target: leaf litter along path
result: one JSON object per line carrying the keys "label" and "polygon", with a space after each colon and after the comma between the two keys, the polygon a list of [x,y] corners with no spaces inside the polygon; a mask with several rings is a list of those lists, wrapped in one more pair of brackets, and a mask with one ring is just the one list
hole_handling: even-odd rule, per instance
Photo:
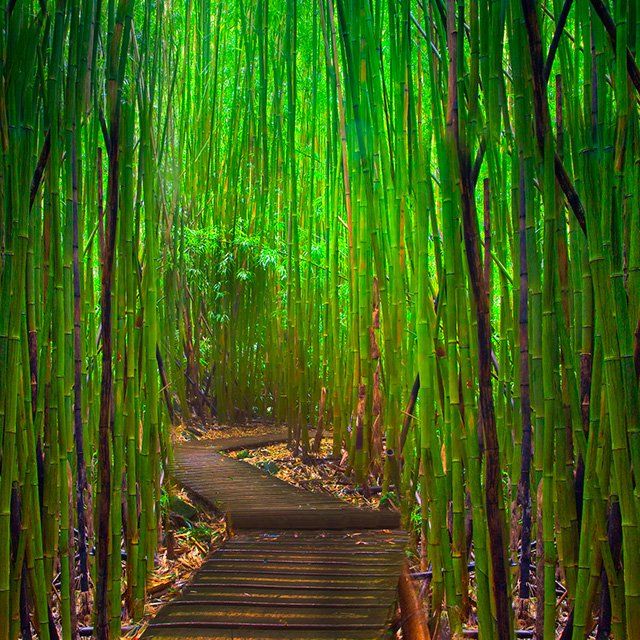
{"label": "leaf litter along path", "polygon": [[235,534],[209,558],[180,597],[166,605],[152,621],[144,634],[145,638],[181,637],[234,638],[374,639],[389,635],[389,627],[395,606],[397,582],[402,566],[406,536],[399,528],[399,515],[395,512],[360,509],[329,495],[314,494],[289,484],[241,461],[234,460],[215,451],[211,443],[176,443],[174,478],[214,508],[224,511]]}

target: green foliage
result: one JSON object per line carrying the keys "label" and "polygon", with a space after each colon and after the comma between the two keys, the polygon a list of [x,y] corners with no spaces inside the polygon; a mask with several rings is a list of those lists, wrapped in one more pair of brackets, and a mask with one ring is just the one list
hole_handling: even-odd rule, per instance
{"label": "green foliage", "polygon": [[395,491],[387,491],[382,493],[380,500],[380,507],[388,507],[392,505],[396,507],[400,506],[400,501]]}
{"label": "green foliage", "polygon": [[216,537],[220,535],[219,532],[211,528],[208,524],[200,522],[194,523],[189,522],[185,527],[178,529],[178,533],[184,536],[188,540],[193,539],[202,544],[207,545],[211,543]]}
{"label": "green foliage", "polygon": [[279,466],[274,461],[270,460],[264,461],[258,461],[257,466],[269,474],[273,475],[277,474],[279,470]]}
{"label": "green foliage", "polygon": [[[169,422],[190,419],[233,421],[259,414],[287,424],[304,443],[326,389],[325,413],[336,457],[345,449],[359,485],[373,473],[382,485],[382,503],[398,505],[413,530],[420,530],[433,571],[430,612],[446,615],[453,635],[461,636],[472,615],[467,561],[473,553],[479,636],[507,640],[516,624],[508,597],[534,589],[545,640],[559,632],[556,579],[562,580],[576,640],[590,632],[597,611],[600,636],[610,621],[614,637],[631,637],[640,626],[640,501],[640,398],[637,363],[640,304],[640,130],[638,117],[640,12],[632,0],[577,0],[573,2],[282,0],[230,3],[117,0],[109,3],[9,1],[0,18],[0,208],[0,622],[0,640],[17,638],[21,619],[19,588],[24,579],[34,629],[46,640],[52,610],[64,639],[72,638],[77,574],[84,590],[95,581],[98,637],[119,637],[124,582],[134,618],[142,616],[145,584],[171,500],[159,485],[171,457]],[[526,561],[535,538],[538,566]],[[211,531],[189,528],[204,541]],[[517,579],[504,569],[517,562]],[[117,549],[128,551],[124,570]],[[410,396],[419,375],[418,401]]]}

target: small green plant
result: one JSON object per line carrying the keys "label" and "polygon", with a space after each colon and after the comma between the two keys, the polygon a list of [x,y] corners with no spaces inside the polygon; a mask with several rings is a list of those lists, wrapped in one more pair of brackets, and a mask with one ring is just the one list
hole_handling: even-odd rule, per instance
{"label": "small green plant", "polygon": [[423,524],[422,511],[420,505],[415,505],[412,510],[410,516],[410,525],[413,530],[418,531],[422,529]]}
{"label": "small green plant", "polygon": [[205,523],[199,522],[195,523],[190,523],[178,530],[178,533],[183,535],[188,539],[194,539],[199,542],[208,544],[217,532],[212,527]]}
{"label": "small green plant", "polygon": [[395,506],[399,506],[399,500],[397,494],[393,491],[389,491],[381,494],[380,505],[381,507],[386,506],[394,505]]}
{"label": "small green plant", "polygon": [[270,460],[266,461],[261,461],[256,465],[262,469],[266,472],[271,475],[276,475],[279,470],[279,466],[273,461]]}

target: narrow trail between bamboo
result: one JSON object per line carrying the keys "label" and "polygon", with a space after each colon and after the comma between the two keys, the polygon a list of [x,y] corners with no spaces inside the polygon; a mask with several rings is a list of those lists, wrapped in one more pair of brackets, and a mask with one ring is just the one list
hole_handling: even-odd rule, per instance
{"label": "narrow trail between bamboo", "polygon": [[406,535],[400,528],[399,516],[396,512],[361,509],[329,495],[311,493],[273,477],[247,463],[227,457],[221,451],[234,447],[232,443],[199,442],[176,445],[173,477],[212,508],[225,513],[232,533],[224,545],[215,551],[179,597],[166,605],[152,621],[144,634],[144,638],[238,638],[370,639],[388,637],[396,603],[398,582],[402,570]]}

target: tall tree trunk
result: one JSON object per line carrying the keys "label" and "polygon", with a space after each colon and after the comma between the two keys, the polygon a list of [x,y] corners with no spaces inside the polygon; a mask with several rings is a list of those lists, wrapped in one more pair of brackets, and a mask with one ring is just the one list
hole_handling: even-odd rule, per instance
{"label": "tall tree trunk", "polygon": [[511,636],[511,610],[509,577],[506,568],[504,517],[500,506],[501,494],[501,479],[499,447],[491,378],[492,359],[489,290],[485,280],[479,246],[477,215],[470,155],[459,130],[458,111],[457,41],[458,37],[455,9],[456,0],[447,0],[447,33],[449,57],[448,80],[447,135],[452,157],[456,156],[459,167],[464,240],[471,286],[477,319],[478,368],[480,414],[485,447],[485,495],[487,522],[489,535],[491,564],[493,573],[492,586],[496,610],[496,625],[499,640],[509,640]]}
{"label": "tall tree trunk", "polygon": [[522,421],[521,468],[518,490],[518,500],[522,513],[521,555],[519,596],[524,599],[529,597],[529,581],[531,558],[531,520],[530,473],[532,454],[531,408],[529,382],[528,297],[528,280],[526,224],[525,172],[523,159],[520,157],[519,178],[519,251],[520,289],[519,312],[520,366],[520,389]]}

